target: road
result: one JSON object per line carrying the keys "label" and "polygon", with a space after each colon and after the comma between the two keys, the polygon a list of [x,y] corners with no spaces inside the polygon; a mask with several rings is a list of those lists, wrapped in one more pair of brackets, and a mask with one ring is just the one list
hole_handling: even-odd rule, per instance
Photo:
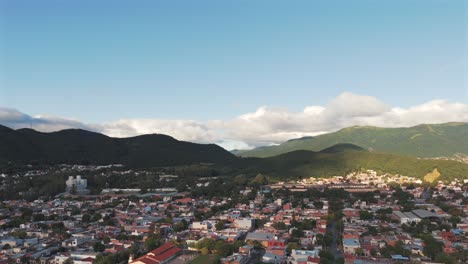
{"label": "road", "polygon": [[335,260],[334,263],[338,263],[337,260],[338,258],[343,257],[342,252],[339,250],[340,246],[339,244],[338,244],[340,240],[339,239],[341,236],[341,234],[338,229],[337,231],[337,226],[336,221],[333,221],[330,225],[330,232],[332,235],[332,242],[329,248],[330,252],[335,256]]}

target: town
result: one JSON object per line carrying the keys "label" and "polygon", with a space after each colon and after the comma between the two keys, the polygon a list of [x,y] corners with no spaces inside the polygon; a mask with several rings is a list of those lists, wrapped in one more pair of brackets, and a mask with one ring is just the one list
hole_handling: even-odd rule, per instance
{"label": "town", "polygon": [[[466,263],[468,256],[468,180],[456,180],[449,182],[435,181],[431,184],[416,178],[364,170],[327,178],[308,178],[286,182],[276,181],[260,174],[253,177],[239,175],[230,180],[235,187],[225,189],[224,179],[219,177],[201,177],[183,190],[179,190],[174,183],[182,181],[178,175],[159,173],[157,185],[146,188],[102,188],[99,193],[90,190],[87,177],[79,175],[89,170],[102,174],[125,175],[130,172],[120,165],[104,166],[64,166],[59,169],[65,174],[76,173],[64,177],[65,191],[56,195],[31,201],[20,199],[2,199],[0,211],[0,263],[62,264],[119,263],[174,263],[221,263],[225,264],[274,263],[312,264],[327,263]],[[47,173],[31,169],[16,175],[3,174],[2,179],[13,175],[17,180],[26,177],[36,178]],[[132,174],[144,175],[143,170]]]}

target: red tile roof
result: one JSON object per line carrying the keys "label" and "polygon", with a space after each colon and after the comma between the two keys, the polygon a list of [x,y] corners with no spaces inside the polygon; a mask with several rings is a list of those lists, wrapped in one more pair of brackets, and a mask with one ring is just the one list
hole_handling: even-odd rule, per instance
{"label": "red tile roof", "polygon": [[139,262],[147,264],[158,264],[165,261],[170,258],[176,255],[182,251],[182,249],[171,243],[167,243],[162,246],[153,250],[145,255],[137,259],[130,263],[139,263]]}

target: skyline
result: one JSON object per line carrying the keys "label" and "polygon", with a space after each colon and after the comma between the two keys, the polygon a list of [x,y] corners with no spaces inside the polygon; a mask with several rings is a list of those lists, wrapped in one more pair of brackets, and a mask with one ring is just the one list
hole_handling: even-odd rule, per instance
{"label": "skyline", "polygon": [[[145,133],[165,133],[178,139],[204,143],[217,143],[227,148],[252,147],[277,143],[293,138],[334,131],[349,125],[404,126],[455,121],[468,121],[468,5],[466,1],[418,1],[297,1],[293,3],[280,1],[140,1],[134,4],[127,1],[16,1],[0,0],[0,123],[16,128],[32,126],[45,132],[70,127],[86,128],[113,136],[130,136]],[[362,111],[357,105],[370,109]]]}

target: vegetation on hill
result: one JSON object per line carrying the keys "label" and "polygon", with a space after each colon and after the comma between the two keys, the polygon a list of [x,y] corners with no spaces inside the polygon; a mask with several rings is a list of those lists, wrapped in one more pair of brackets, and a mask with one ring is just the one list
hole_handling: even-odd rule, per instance
{"label": "vegetation on hill", "polygon": [[383,152],[420,157],[439,157],[443,156],[448,157],[458,153],[468,154],[468,123],[444,123],[446,124],[428,125],[422,125],[406,128],[384,128],[365,126],[356,126],[343,129],[336,132],[312,137],[307,137],[288,141],[276,146],[263,147],[247,151],[237,151],[238,155],[245,157],[270,157],[297,150],[305,150],[318,151],[340,143],[350,143],[372,151]]}
{"label": "vegetation on hill", "polygon": [[[10,164],[5,167],[10,168],[12,162],[27,164],[31,163],[40,165],[65,163],[74,164],[104,164],[121,163],[128,167],[141,168],[172,167],[174,174],[195,178],[207,176],[247,174],[252,175],[262,174],[282,180],[310,177],[324,177],[336,175],[344,175],[349,172],[364,169],[371,169],[382,172],[417,177],[423,179],[440,180],[463,179],[468,178],[468,164],[447,160],[420,159],[415,157],[369,151],[353,144],[345,143],[328,146],[319,152],[299,150],[267,158],[239,158],[216,145],[205,145],[179,141],[169,136],[156,134],[127,138],[113,138],[97,133],[74,129],[50,133],[43,133],[28,129],[15,130],[0,126],[0,164]],[[152,179],[141,176],[138,180],[140,188],[151,187]],[[55,192],[64,187],[60,178],[54,186]],[[46,193],[49,191],[39,189],[36,193]],[[299,142],[316,138],[291,141]],[[94,179],[90,178],[90,184]]]}
{"label": "vegetation on hill", "polygon": [[315,152],[303,150],[299,150],[276,156],[267,158],[245,158],[246,164],[245,171],[262,173],[283,180],[313,177],[324,177],[338,175],[344,175],[349,172],[365,169],[372,169],[377,171],[415,177],[423,179],[425,175],[434,171],[440,173],[439,179],[446,180],[457,179],[466,179],[468,176],[468,165],[460,162],[443,160],[431,160],[399,155],[346,149],[345,151],[329,152],[331,151],[319,152]]}
{"label": "vegetation on hill", "polygon": [[201,144],[179,141],[167,135],[155,134],[126,138],[112,138],[98,133],[77,129],[71,129],[50,133],[43,133],[30,129],[23,129],[15,130],[2,126],[0,130],[0,161],[34,163],[42,164],[47,163],[55,164],[59,163],[80,164],[106,164],[121,163],[131,167],[146,167],[169,166],[199,163],[208,163],[225,164],[237,160],[235,156],[217,145],[211,144]]}

